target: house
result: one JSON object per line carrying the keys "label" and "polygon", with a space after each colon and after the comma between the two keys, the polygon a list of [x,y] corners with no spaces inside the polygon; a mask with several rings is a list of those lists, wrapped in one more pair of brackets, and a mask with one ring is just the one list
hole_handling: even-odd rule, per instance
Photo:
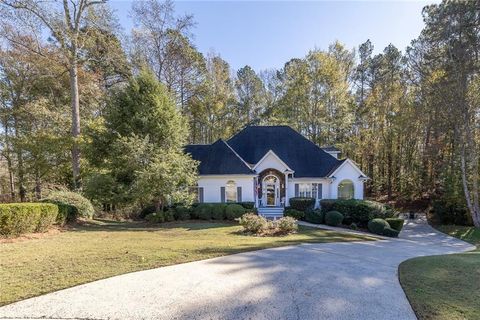
{"label": "house", "polygon": [[228,202],[254,202],[261,215],[279,215],[283,213],[283,207],[288,206],[290,197],[311,197],[316,199],[316,208],[320,199],[354,198],[363,199],[364,183],[368,178],[351,159],[337,159],[341,151],[334,147],[321,148],[290,127],[286,126],[248,126],[226,141],[220,140],[208,145],[187,145],[185,151],[194,159],[199,161],[198,201],[211,203]]}

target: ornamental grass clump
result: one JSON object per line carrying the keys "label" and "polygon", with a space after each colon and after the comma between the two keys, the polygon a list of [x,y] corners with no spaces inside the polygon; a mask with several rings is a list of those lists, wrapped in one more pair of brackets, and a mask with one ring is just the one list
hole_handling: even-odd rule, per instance
{"label": "ornamental grass clump", "polygon": [[269,221],[262,217],[251,213],[249,213],[244,215],[238,219],[239,223],[243,226],[245,232],[249,234],[253,234],[259,236],[271,236],[286,235],[297,231],[298,227],[295,219],[291,217],[283,217],[277,220],[273,221]]}

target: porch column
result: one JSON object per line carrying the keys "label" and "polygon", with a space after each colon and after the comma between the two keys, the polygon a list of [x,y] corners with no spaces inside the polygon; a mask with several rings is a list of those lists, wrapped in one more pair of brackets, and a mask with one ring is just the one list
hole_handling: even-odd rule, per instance
{"label": "porch column", "polygon": [[285,206],[289,206],[288,189],[288,174],[290,173],[286,172],[285,173],[285,200],[284,204]]}

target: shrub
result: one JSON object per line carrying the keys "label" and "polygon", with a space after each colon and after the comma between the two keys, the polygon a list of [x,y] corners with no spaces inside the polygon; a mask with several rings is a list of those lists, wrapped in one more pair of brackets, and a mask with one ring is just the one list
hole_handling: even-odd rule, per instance
{"label": "shrub", "polygon": [[388,207],[381,203],[373,201],[352,199],[348,200],[336,199],[324,199],[320,201],[322,212],[337,211],[343,214],[347,222],[350,223],[354,222],[365,227],[369,221],[375,218],[384,218],[388,215],[392,215],[392,210],[388,211]]}
{"label": "shrub", "polygon": [[266,229],[268,225],[268,221],[264,218],[260,216],[253,214],[249,213],[244,215],[238,219],[239,223],[244,229],[247,232],[257,234],[261,232]]}
{"label": "shrub", "polygon": [[145,219],[147,215],[148,215],[152,213],[156,212],[156,208],[155,205],[149,205],[141,209],[138,216],[139,216],[139,218]]}
{"label": "shrub", "polygon": [[342,222],[344,218],[344,217],[340,212],[336,211],[331,211],[325,214],[325,223],[330,226],[339,226]]}
{"label": "shrub", "polygon": [[225,213],[226,219],[231,220],[233,220],[239,218],[243,215],[245,214],[245,207],[242,206],[238,204],[230,204],[226,206]]}
{"label": "shrub", "polygon": [[199,218],[197,219],[207,220],[211,220],[212,218],[212,206],[211,204],[203,203],[197,206],[194,211],[196,216]]}
{"label": "shrub", "polygon": [[318,210],[307,210],[305,214],[305,221],[312,223],[319,224],[325,223],[324,222],[325,214],[320,210],[316,209]]}
{"label": "shrub", "polygon": [[389,227],[385,227],[383,231],[383,235],[389,237],[398,237],[399,233],[400,233],[399,231]]}
{"label": "shrub", "polygon": [[358,230],[358,227],[356,223],[351,223],[349,226],[350,229],[354,230]]}
{"label": "shrub", "polygon": [[175,220],[189,220],[191,217],[190,212],[191,212],[190,208],[183,206],[176,206],[174,210],[174,214]]}
{"label": "shrub", "polygon": [[309,209],[313,209],[315,204],[315,200],[314,198],[304,197],[293,197],[295,198],[290,198],[289,202],[291,208],[297,210],[305,212],[305,211]]}
{"label": "shrub", "polygon": [[467,209],[465,203],[457,199],[441,199],[435,200],[432,204],[432,208],[431,212],[439,223],[442,224],[448,224],[463,225],[467,226],[472,225],[472,221]]}
{"label": "shrub", "polygon": [[153,223],[161,223],[165,222],[165,216],[163,212],[156,212],[148,214],[145,218],[148,222]]}
{"label": "shrub", "polygon": [[277,233],[284,234],[288,234],[293,232],[297,230],[298,226],[295,219],[293,217],[287,216],[288,217],[283,217],[275,221],[274,222],[274,226],[278,229]]}
{"label": "shrub", "polygon": [[163,214],[165,222],[171,222],[175,220],[175,210],[172,208],[170,208],[163,212]]}
{"label": "shrub", "polygon": [[56,220],[58,215],[59,209],[57,205],[48,203],[14,203],[12,204],[0,204],[0,235],[5,236],[12,236],[32,232],[42,232],[47,230]]}
{"label": "shrub", "polygon": [[284,216],[291,217],[297,220],[303,219],[305,216],[305,212],[301,211],[292,208],[290,209],[286,209],[284,212]]}
{"label": "shrub", "polygon": [[215,220],[224,220],[225,218],[225,212],[227,205],[222,203],[220,204],[212,204],[211,207],[211,218]]}
{"label": "shrub", "polygon": [[49,194],[49,196],[43,201],[54,203],[61,203],[73,206],[77,209],[79,217],[91,219],[93,217],[94,211],[93,206],[89,200],[78,193],[66,191],[57,191]]}
{"label": "shrub", "polygon": [[377,219],[372,219],[372,220],[368,222],[368,230],[374,234],[383,235],[383,232],[385,228],[390,228],[390,226],[387,221],[383,220],[385,219],[375,218]]}
{"label": "shrub", "polygon": [[392,229],[397,230],[399,233],[402,229],[404,224],[404,219],[396,218],[389,218],[385,219],[388,223]]}
{"label": "shrub", "polygon": [[58,214],[55,222],[62,226],[68,222],[70,222],[75,221],[77,216],[78,216],[78,211],[76,207],[71,205],[60,202],[51,201],[50,203],[55,204],[58,206]]}
{"label": "shrub", "polygon": [[254,208],[254,202],[238,202],[237,204],[241,205],[244,209],[249,210],[255,209]]}

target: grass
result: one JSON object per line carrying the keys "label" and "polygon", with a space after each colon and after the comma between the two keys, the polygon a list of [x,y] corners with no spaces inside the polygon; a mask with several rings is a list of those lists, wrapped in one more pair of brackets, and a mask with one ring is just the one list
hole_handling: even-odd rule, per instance
{"label": "grass", "polygon": [[372,240],[376,238],[304,227],[300,228],[298,233],[282,237],[262,237],[248,236],[241,233],[241,226],[230,223],[196,222],[178,222],[152,226],[144,223],[122,222],[96,220],[91,223],[75,227],[67,231],[54,234],[49,234],[37,239],[20,240],[0,243],[0,306],[16,301],[84,283],[120,274],[248,251],[309,242],[326,242]]}
{"label": "grass", "polygon": [[472,227],[452,226],[435,226],[438,230],[473,244],[477,246],[477,250],[459,254],[415,258],[402,263],[399,268],[399,277],[403,288],[418,318],[425,319],[453,320],[458,319],[480,319],[480,229]]}

